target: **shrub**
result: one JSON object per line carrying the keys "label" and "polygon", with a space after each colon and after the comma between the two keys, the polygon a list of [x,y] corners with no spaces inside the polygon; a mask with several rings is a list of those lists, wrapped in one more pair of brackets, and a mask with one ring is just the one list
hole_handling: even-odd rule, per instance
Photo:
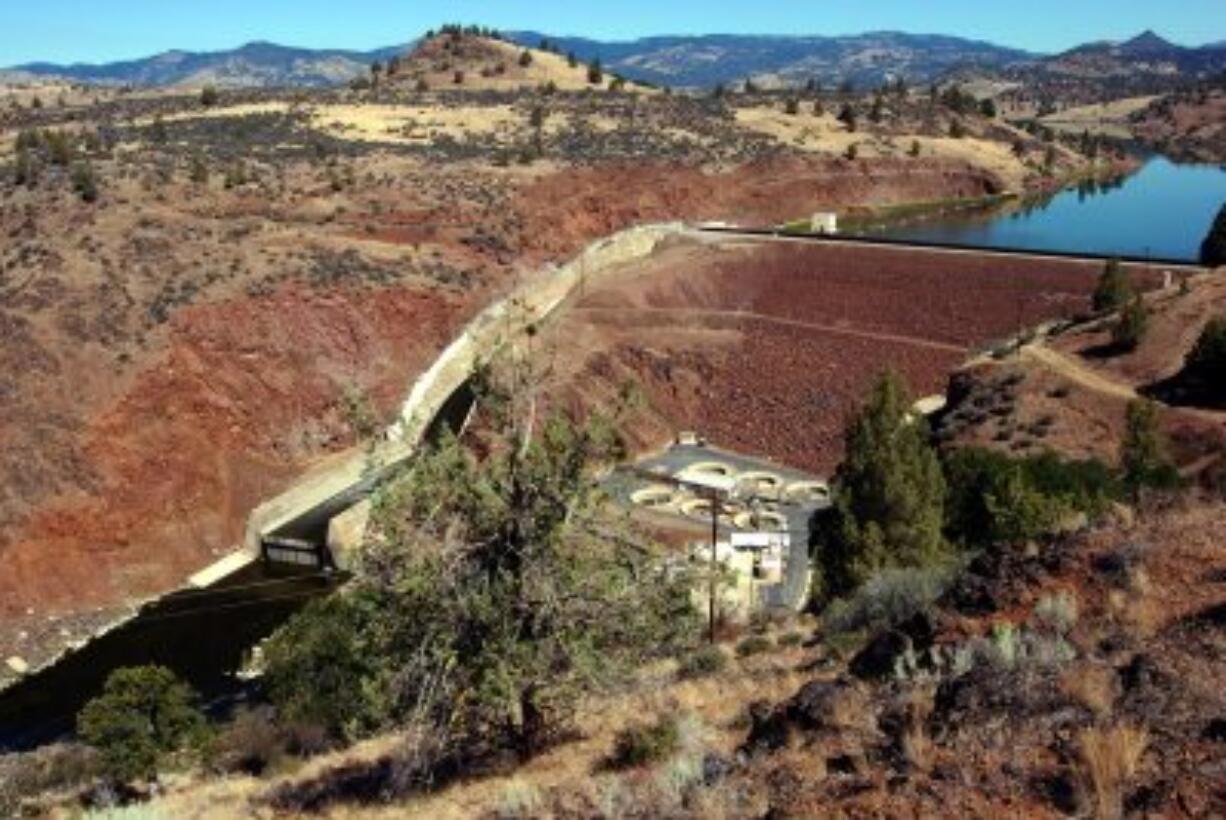
{"label": "shrub", "polygon": [[364,650],[360,638],[371,617],[367,601],[356,594],[345,593],[312,602],[275,635],[265,646],[267,689],[282,718],[288,722],[320,726],[331,738],[353,737],[380,723],[386,710],[375,689],[365,682],[376,677],[377,660]]}
{"label": "shrub", "polygon": [[169,670],[159,666],[120,668],[108,677],[102,694],[87,703],[78,716],[77,725],[78,735],[88,744],[99,751],[105,772],[116,781],[127,782],[154,777],[160,764],[170,755],[190,747],[201,740],[205,727],[203,716],[195,706],[196,694]]}
{"label": "shrub", "polygon": [[1062,590],[1056,593],[1043,596],[1036,604],[1032,613],[1032,621],[1036,627],[1060,635],[1066,635],[1076,624],[1078,617],[1078,604],[1076,596],[1067,590]]}
{"label": "shrub", "polygon": [[219,772],[241,772],[258,777],[279,761],[285,752],[285,737],[275,722],[271,709],[241,709],[231,722],[212,738],[208,748],[208,756],[211,767]]}
{"label": "shrub", "polygon": [[1091,518],[1100,516],[1110,503],[1122,496],[1122,486],[1106,465],[1096,460],[1068,461],[1050,452],[1018,459],[996,451],[971,447],[945,454],[944,466],[948,489],[946,500],[946,533],[951,540],[972,548],[984,548],[1038,538],[1050,532],[1071,512],[1080,512]]}
{"label": "shrub", "polygon": [[211,107],[218,104],[220,97],[218,90],[213,85],[207,85],[200,91],[200,102],[203,107]]}
{"label": "shrub", "polygon": [[801,645],[804,641],[804,636],[801,632],[791,631],[780,636],[777,642],[780,647],[795,647]]}
{"label": "shrub", "polygon": [[708,677],[721,673],[727,666],[728,657],[718,646],[706,645],[684,657],[680,663],[678,671],[678,676],[683,679],[696,679]]}
{"label": "shrub", "polygon": [[620,731],[616,736],[614,749],[609,761],[610,766],[617,769],[632,768],[662,761],[676,754],[680,748],[680,734],[678,721],[675,716],[669,715],[658,718],[654,724],[628,727]]}
{"label": "shrub", "polygon": [[97,201],[99,194],[95,174],[91,165],[82,161],[74,166],[71,179],[73,189],[84,202],[91,203]]}
{"label": "shrub", "polygon": [[895,569],[882,571],[868,580],[852,596],[832,602],[823,613],[823,631],[827,636],[874,631],[901,623],[926,610],[946,591],[954,576],[953,568]]}
{"label": "shrub", "polygon": [[736,652],[739,657],[748,657],[766,652],[772,647],[771,641],[764,636],[759,635],[755,635],[746,638],[739,643],[736,648]]}
{"label": "shrub", "polygon": [[534,59],[532,54],[529,50],[525,49],[521,54],[518,62],[521,67],[526,68],[532,65]]}
{"label": "shrub", "polygon": [[798,99],[794,97],[786,99],[785,106],[785,113],[789,115],[799,115],[800,104]]}
{"label": "shrub", "polygon": [[589,84],[594,85],[602,85],[604,76],[602,64],[599,58],[592,61],[588,68],[587,76]]}

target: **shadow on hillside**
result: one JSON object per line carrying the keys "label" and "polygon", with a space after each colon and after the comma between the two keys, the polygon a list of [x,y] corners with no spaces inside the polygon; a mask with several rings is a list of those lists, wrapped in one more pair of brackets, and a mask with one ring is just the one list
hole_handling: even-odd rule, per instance
{"label": "shadow on hillside", "polygon": [[1190,407],[1217,410],[1226,410],[1226,384],[1217,383],[1191,374],[1186,368],[1173,376],[1140,388],[1138,392],[1147,397],[1158,401],[1169,406],[1180,407]]}

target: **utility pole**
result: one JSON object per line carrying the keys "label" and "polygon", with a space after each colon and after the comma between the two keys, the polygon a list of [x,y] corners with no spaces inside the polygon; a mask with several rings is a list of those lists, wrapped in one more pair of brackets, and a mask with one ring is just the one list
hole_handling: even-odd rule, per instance
{"label": "utility pole", "polygon": [[716,619],[717,569],[718,565],[717,556],[719,499],[717,491],[712,490],[709,495],[711,512],[711,553],[709,587],[709,641],[713,646],[716,642]]}

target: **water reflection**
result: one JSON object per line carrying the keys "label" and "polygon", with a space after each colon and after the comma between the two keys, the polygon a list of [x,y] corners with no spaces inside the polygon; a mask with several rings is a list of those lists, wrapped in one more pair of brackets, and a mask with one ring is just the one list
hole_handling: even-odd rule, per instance
{"label": "water reflection", "polygon": [[1013,248],[1185,260],[1193,261],[1217,211],[1226,200],[1226,177],[1219,166],[1178,165],[1164,158],[1155,158],[1134,174],[1110,181],[1088,181],[1052,196],[1019,200],[1000,208],[961,212],[906,224],[865,229],[866,234],[909,240],[988,247]]}

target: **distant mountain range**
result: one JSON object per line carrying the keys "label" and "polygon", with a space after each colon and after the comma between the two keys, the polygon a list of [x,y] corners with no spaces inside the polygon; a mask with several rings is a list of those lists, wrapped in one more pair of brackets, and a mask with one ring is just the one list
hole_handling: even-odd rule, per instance
{"label": "distant mountain range", "polygon": [[395,46],[368,51],[293,48],[265,42],[253,42],[232,50],[209,52],[170,51],[146,58],[112,63],[60,65],[48,63],[37,63],[18,66],[6,72],[13,78],[53,78],[100,85],[145,87],[197,87],[209,84],[225,87],[319,87],[341,84],[368,73],[370,64],[405,52],[411,45]]}
{"label": "distant mountain range", "polygon": [[1084,45],[1059,55],[1041,61],[1035,66],[1038,70],[1050,74],[1095,78],[1106,78],[1145,74],[1165,76],[1197,77],[1226,72],[1226,43],[1211,44],[1197,48],[1190,48],[1173,44],[1150,30],[1121,43],[1103,42]]}
{"label": "distant mountain range", "polygon": [[543,38],[587,61],[598,57],[610,69],[632,79],[683,87],[712,87],[721,83],[732,83],[751,77],[764,84],[798,84],[813,79],[827,85],[849,81],[858,86],[875,86],[887,79],[902,77],[915,82],[930,82],[956,68],[972,65],[995,68],[1036,59],[1037,55],[984,42],[939,35],[918,35],[895,32],[879,32],[850,36],[757,36],[723,35],[656,37],[627,42],[609,42],[567,37],[556,38],[536,32],[515,32],[508,36],[522,45],[538,45]]}
{"label": "distant mountain range", "polygon": [[[598,58],[611,70],[633,79],[680,87],[711,87],[752,77],[763,86],[800,84],[812,79],[828,85],[849,81],[860,87],[875,86],[888,79],[902,77],[913,83],[928,83],[954,72],[983,71],[1105,77],[1134,73],[1192,77],[1226,71],[1226,43],[1191,49],[1173,44],[1150,31],[1123,43],[1092,43],[1055,56],[1045,56],[983,42],[947,36],[881,32],[850,36],[764,36],[726,35],[653,37],[633,41],[610,42],[525,31],[506,35],[520,45],[538,46],[543,39],[587,62]],[[56,78],[85,83],[153,87],[218,85],[227,87],[326,86],[341,84],[366,73],[370,64],[407,51],[412,43],[366,51],[301,49],[257,41],[233,50],[213,52],[170,51],[144,59],[95,65],[35,63],[0,72],[0,79]]]}

